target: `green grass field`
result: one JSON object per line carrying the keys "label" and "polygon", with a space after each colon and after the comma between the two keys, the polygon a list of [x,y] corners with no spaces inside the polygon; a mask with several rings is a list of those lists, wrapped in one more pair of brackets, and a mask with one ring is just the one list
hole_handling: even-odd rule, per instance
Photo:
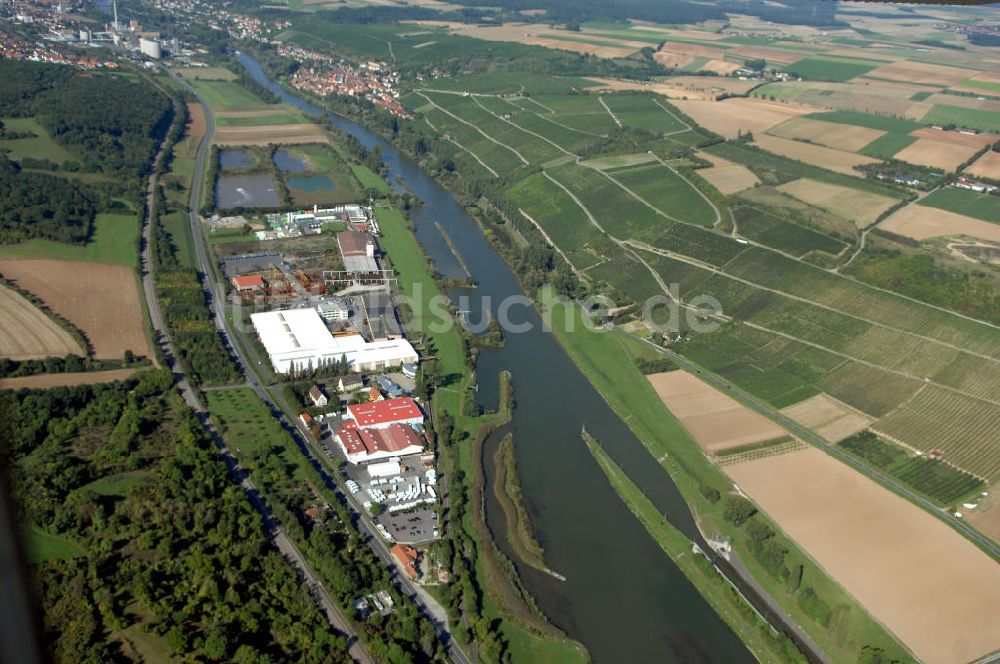
{"label": "green grass field", "polygon": [[121,214],[101,213],[96,216],[93,238],[87,245],[80,246],[39,239],[33,239],[14,245],[0,245],[0,259],[51,259],[73,261],[83,261],[131,266],[137,265],[139,222],[134,214]]}
{"label": "green grass field", "polygon": [[840,124],[859,126],[894,133],[905,134],[924,127],[924,124],[908,120],[853,111],[831,111],[827,112],[811,113],[803,116],[807,118]]}
{"label": "green grass field", "polygon": [[32,132],[35,137],[9,140],[0,140],[0,153],[8,150],[8,157],[17,162],[25,157],[39,159],[48,159],[59,164],[72,159],[72,155],[65,149],[54,141],[45,129],[33,118],[1,118],[5,131],[18,132]]}
{"label": "green grass field", "polygon": [[235,449],[237,457],[254,459],[263,455],[276,455],[282,458],[284,463],[292,466],[291,479],[303,483],[306,477],[296,458],[290,459],[287,450],[294,442],[253,390],[247,387],[239,387],[204,391],[207,409],[221,421],[223,428],[222,433],[231,448]]}
{"label": "green grass field", "polygon": [[101,478],[90,483],[80,489],[90,491],[102,496],[123,496],[130,487],[141,485],[151,479],[146,471],[131,471],[116,474]]}
{"label": "green grass field", "polygon": [[964,87],[969,87],[979,89],[993,93],[1000,93],[1000,83],[970,79],[962,82],[960,85]]}
{"label": "green grass field", "polygon": [[228,81],[191,80],[190,83],[212,108],[218,110],[252,110],[273,107],[256,96],[246,88],[236,83]]}
{"label": "green grass field", "polygon": [[303,114],[290,109],[282,113],[269,113],[255,116],[237,117],[222,117],[216,116],[217,125],[221,127],[241,127],[264,126],[291,124],[305,124],[313,122]]}
{"label": "green grass field", "polygon": [[366,166],[358,164],[350,164],[351,170],[364,189],[373,189],[386,196],[390,191],[389,185],[383,177],[374,172]]}
{"label": "green grass field", "polygon": [[179,67],[174,69],[181,77],[191,81],[197,80],[212,81],[231,81],[237,78],[235,74],[227,68],[223,67]]}
{"label": "green grass field", "polygon": [[[305,162],[307,166],[307,174],[285,173],[293,203],[296,207],[310,207],[315,204],[322,205],[332,205],[355,202],[363,198],[363,192],[347,164],[337,157],[334,151],[324,145],[304,145],[285,148],[292,156]],[[318,189],[311,192],[294,185],[296,176],[303,175],[308,177],[309,173],[325,175],[330,178],[335,187],[333,191]]]}
{"label": "green grass field", "polygon": [[816,55],[787,66],[788,71],[795,75],[808,80],[843,82],[864,74],[879,66],[885,62],[858,59],[844,58]]}
{"label": "green grass field", "polygon": [[735,209],[734,214],[740,234],[750,239],[800,257],[812,251],[821,251],[836,255],[847,246],[843,242],[814,230],[797,224],[756,208],[745,206]]}
{"label": "green grass field", "polygon": [[922,119],[924,123],[945,125],[952,124],[962,127],[975,129],[986,132],[1000,132],[1000,115],[994,112],[949,105],[935,104],[932,108]]}
{"label": "green grass field", "polygon": [[507,192],[507,196],[537,222],[556,245],[565,252],[572,252],[600,239],[600,231],[588,220],[583,212],[564,191],[540,174],[535,174],[517,182]]}
{"label": "green grass field", "polygon": [[656,99],[651,95],[619,93],[605,96],[604,101],[620,120],[628,127],[644,130],[657,135],[684,130],[686,126],[672,114],[664,110],[662,106],[666,106],[665,101],[658,104]]}
{"label": "green grass field", "polygon": [[34,526],[25,529],[26,546],[30,561],[35,563],[39,562],[72,558],[86,555],[86,550],[82,545],[66,537],[49,534]]}
{"label": "green grass field", "polygon": [[916,141],[916,137],[903,134],[887,133],[862,148],[859,152],[865,155],[880,159],[891,159],[898,153]]}
{"label": "green grass field", "polygon": [[994,223],[1000,223],[1000,197],[951,187],[946,187],[934,192],[921,200],[918,204],[924,206],[942,209]]}

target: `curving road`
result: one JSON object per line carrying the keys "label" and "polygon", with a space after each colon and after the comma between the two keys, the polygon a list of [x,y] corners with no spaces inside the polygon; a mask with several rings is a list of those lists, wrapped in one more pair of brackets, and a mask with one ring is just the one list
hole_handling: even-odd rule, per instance
{"label": "curving road", "polygon": [[[255,363],[248,358],[244,349],[238,344],[227,326],[225,312],[225,297],[222,285],[213,279],[213,268],[199,217],[202,184],[206,158],[215,126],[214,115],[209,104],[188,85],[205,111],[206,132],[198,151],[189,199],[189,220],[202,283],[215,325],[221,338],[235,361],[247,384],[269,408],[272,414],[290,435],[327,485],[354,514],[354,521],[374,552],[390,570],[394,586],[415,604],[425,618],[431,622],[451,661],[457,664],[471,664],[471,660],[454,639],[449,628],[446,610],[422,588],[400,573],[388,546],[377,533],[369,515],[347,497],[333,478],[322,460],[324,457],[311,433],[295,419],[294,423],[284,414],[290,411],[282,399],[274,397],[254,370]],[[328,616],[340,616],[334,627],[353,638],[351,654],[358,662],[372,662],[370,656],[364,650],[333,601],[327,602],[328,594],[312,572],[293,543],[282,534],[285,555],[309,571],[309,575],[303,574],[327,610]],[[186,86],[185,82],[170,72],[173,78]]]}

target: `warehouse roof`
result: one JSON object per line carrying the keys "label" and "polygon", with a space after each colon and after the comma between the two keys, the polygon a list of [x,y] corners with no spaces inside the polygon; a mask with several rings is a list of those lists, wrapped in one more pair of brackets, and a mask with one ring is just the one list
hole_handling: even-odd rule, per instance
{"label": "warehouse roof", "polygon": [[380,401],[348,405],[348,411],[358,427],[362,428],[389,423],[409,420],[418,418],[423,419],[423,414],[419,407],[410,396]]}
{"label": "warehouse roof", "polygon": [[411,427],[398,424],[394,424],[384,429],[341,429],[338,435],[348,454],[352,456],[362,454],[369,456],[379,453],[392,454],[411,454],[419,452],[423,448],[421,438]]}
{"label": "warehouse roof", "polygon": [[374,249],[374,240],[372,235],[366,232],[346,231],[341,231],[336,235],[341,254],[346,257],[349,256],[365,256],[369,255],[369,245]]}

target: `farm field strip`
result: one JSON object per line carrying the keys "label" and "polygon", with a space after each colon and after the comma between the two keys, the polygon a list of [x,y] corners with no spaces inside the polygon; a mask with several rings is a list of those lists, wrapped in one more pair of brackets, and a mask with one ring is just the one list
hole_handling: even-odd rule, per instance
{"label": "farm field strip", "polygon": [[[645,204],[649,205],[671,220],[710,228],[720,221],[719,211],[695,186],[670,166],[656,158],[658,164],[638,165],[612,171],[601,171],[629,193]],[[675,218],[663,210],[669,207],[675,209],[684,209],[685,218]]]}
{"label": "farm field strip", "polygon": [[477,159],[490,165],[492,170],[505,176],[524,165],[517,153],[487,137],[474,128],[462,123],[458,123],[440,108],[432,108],[423,112],[424,118],[436,131],[460,144],[467,150],[476,155]]}
{"label": "farm field strip", "polygon": [[539,139],[544,141],[568,156],[575,157],[579,156],[571,152],[549,138],[516,123],[512,120],[506,118],[483,105],[477,98],[473,97],[473,102],[482,109],[498,119],[511,125]]}

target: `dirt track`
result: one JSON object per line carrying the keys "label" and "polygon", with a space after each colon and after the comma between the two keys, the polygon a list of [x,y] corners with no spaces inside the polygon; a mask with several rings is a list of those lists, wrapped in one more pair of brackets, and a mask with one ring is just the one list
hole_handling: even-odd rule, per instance
{"label": "dirt track", "polygon": [[67,319],[83,331],[93,347],[95,357],[104,359],[121,358],[126,350],[132,350],[135,354],[152,357],[148,342],[136,276],[133,270],[127,267],[83,262],[50,260],[0,260],[0,273],[17,282],[20,287],[39,297],[55,312]]}
{"label": "dirt track", "polygon": [[16,360],[36,359],[55,356],[60,357],[70,354],[84,355],[84,351],[70,333],[65,330],[29,301],[13,290],[0,286],[0,356]]}
{"label": "dirt track", "polygon": [[1000,566],[969,541],[937,519],[816,448],[725,466],[723,470],[836,580],[915,653],[919,660],[933,664],[956,664],[973,660],[1000,647]]}

